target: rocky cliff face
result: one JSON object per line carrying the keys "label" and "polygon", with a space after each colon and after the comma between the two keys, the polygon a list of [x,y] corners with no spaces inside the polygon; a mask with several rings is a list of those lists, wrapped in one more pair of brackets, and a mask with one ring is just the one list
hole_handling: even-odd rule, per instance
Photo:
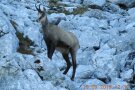
{"label": "rocky cliff face", "polygon": [[[53,0],[1,0],[0,3],[0,89],[3,90],[83,90],[87,89],[90,90],[95,88],[99,90],[103,88],[107,89],[134,90],[135,88],[135,24],[135,11],[134,4],[135,0],[77,0],[59,0],[61,1]],[[69,71],[67,75],[62,74],[66,66],[66,64],[59,52],[55,52],[55,53],[51,62],[47,57],[46,52],[47,52],[45,43],[44,42],[42,34],[41,25],[36,21],[38,14],[35,7],[35,4],[39,4],[40,3],[47,9],[49,22],[57,25],[64,30],[72,32],[76,35],[79,40],[80,44],[80,48],[77,54],[77,70],[76,74],[75,81],[71,81],[70,77],[72,73],[72,67]]]}

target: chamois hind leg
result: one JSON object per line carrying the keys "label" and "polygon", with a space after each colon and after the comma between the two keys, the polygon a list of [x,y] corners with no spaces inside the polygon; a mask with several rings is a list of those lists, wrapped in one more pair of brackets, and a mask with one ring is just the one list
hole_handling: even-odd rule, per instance
{"label": "chamois hind leg", "polygon": [[76,70],[76,65],[77,67],[76,62],[76,52],[73,50],[71,50],[71,54],[72,60],[73,70],[71,80],[73,81],[75,76]]}
{"label": "chamois hind leg", "polygon": [[48,48],[48,58],[52,59],[52,56],[55,50],[55,46],[51,44],[50,45]]}
{"label": "chamois hind leg", "polygon": [[65,59],[67,65],[66,69],[63,73],[63,74],[67,74],[67,73],[71,66],[71,62],[70,62],[68,54],[62,54],[64,59]]}

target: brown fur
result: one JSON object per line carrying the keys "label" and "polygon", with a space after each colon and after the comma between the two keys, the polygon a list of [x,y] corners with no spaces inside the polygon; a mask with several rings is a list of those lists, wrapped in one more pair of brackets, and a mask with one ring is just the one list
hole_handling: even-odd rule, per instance
{"label": "brown fur", "polygon": [[45,10],[41,10],[40,8],[40,4],[38,9],[37,6],[36,9],[38,10],[39,16],[39,22],[41,23],[43,32],[44,39],[46,43],[47,47],[47,52],[48,58],[52,59],[52,56],[55,50],[60,51],[67,64],[67,67],[65,71],[64,70],[64,74],[66,74],[71,66],[70,59],[69,61],[69,56],[67,55],[71,54],[72,59],[73,71],[72,75],[71,80],[74,80],[76,69],[76,55],[77,51],[79,48],[79,42],[75,35],[73,33],[69,32],[67,32],[59,28],[58,26],[50,24],[49,22],[48,24],[48,21],[45,8],[43,9]]}

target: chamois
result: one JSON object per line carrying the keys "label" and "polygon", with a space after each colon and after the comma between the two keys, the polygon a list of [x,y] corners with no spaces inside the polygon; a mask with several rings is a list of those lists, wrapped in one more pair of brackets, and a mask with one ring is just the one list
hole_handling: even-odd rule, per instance
{"label": "chamois", "polygon": [[72,60],[73,70],[71,80],[74,80],[76,69],[76,56],[77,50],[78,50],[80,46],[79,47],[79,42],[77,38],[73,33],[69,32],[67,32],[61,29],[57,26],[49,23],[48,20],[46,10],[43,6],[43,10],[40,9],[40,4],[38,9],[36,5],[35,6],[38,12],[39,18],[38,16],[38,21],[41,23],[43,32],[44,39],[47,47],[47,52],[48,58],[52,59],[52,56],[55,50],[55,49],[61,53],[63,57],[66,62],[67,66],[64,72],[63,73],[63,74],[67,74],[67,73],[71,66],[71,61],[70,63],[69,56],[67,55],[71,54]]}

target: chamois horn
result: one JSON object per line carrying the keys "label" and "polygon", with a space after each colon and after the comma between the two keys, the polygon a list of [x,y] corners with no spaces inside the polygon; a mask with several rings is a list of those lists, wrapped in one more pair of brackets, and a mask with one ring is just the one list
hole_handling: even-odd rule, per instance
{"label": "chamois horn", "polygon": [[40,8],[41,3],[40,5],[39,3],[39,7],[38,9],[36,3],[35,6],[38,11],[38,12],[42,12]]}

